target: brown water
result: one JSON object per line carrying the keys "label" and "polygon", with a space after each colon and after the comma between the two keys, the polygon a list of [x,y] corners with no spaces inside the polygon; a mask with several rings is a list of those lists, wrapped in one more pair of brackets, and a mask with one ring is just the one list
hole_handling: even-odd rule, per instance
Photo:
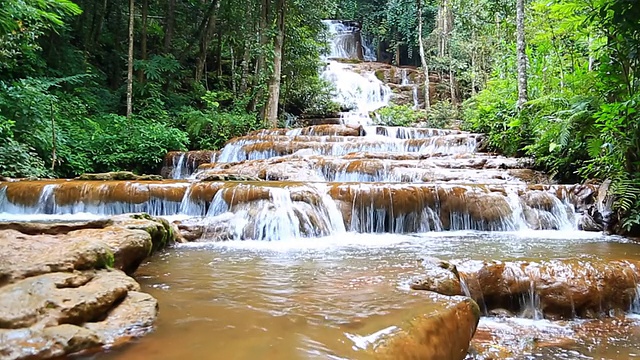
{"label": "brown water", "polygon": [[[407,285],[410,279],[421,272],[419,259],[429,255],[448,259],[542,259],[576,257],[588,259],[640,259],[640,245],[622,238],[606,237],[594,233],[556,232],[505,233],[459,232],[410,235],[343,234],[325,238],[270,242],[262,241],[186,244],[154,256],[136,274],[144,289],[158,299],[160,304],[159,318],[153,332],[131,344],[93,357],[99,359],[358,359],[369,358],[375,333],[402,322],[413,314],[427,311],[431,303],[427,292],[411,291]],[[488,347],[509,349],[518,358],[579,358],[626,359],[640,356],[640,320],[632,317],[619,320],[555,322],[540,320],[482,318],[478,335]]]}

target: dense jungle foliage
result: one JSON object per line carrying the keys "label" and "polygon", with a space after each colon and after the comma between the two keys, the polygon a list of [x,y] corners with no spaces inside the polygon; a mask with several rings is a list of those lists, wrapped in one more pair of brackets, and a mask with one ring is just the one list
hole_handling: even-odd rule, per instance
{"label": "dense jungle foliage", "polygon": [[0,174],[7,176],[74,176],[80,173],[126,169],[141,172],[156,172],[165,151],[220,147],[229,138],[259,128],[294,115],[334,111],[329,88],[318,76],[320,54],[326,50],[325,33],[321,20],[331,18],[358,20],[361,24],[367,47],[381,61],[428,68],[440,92],[450,91],[446,103],[433,103],[428,114],[413,113],[410,108],[394,106],[381,110],[380,122],[399,124],[416,121],[442,125],[449,117],[461,117],[465,129],[488,133],[490,149],[510,155],[534,156],[539,166],[563,182],[612,179],[612,189],[618,200],[614,205],[624,219],[622,223],[628,230],[640,223],[640,128],[638,116],[640,62],[640,3],[634,0],[333,0],[325,1],[295,0],[4,0],[0,9]]}

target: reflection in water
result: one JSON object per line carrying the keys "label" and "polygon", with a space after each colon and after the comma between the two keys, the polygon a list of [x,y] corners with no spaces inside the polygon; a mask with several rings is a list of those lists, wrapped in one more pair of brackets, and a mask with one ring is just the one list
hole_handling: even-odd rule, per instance
{"label": "reflection in water", "polygon": [[[267,242],[190,243],[155,256],[137,272],[144,290],[159,299],[160,315],[154,332],[132,344],[94,357],[114,359],[317,359],[367,358],[377,336],[430,306],[425,292],[409,291],[408,284],[411,278],[421,273],[420,259],[429,256],[451,259],[500,259],[504,260],[566,258],[571,257],[619,259],[640,259],[640,246],[625,239],[591,233],[557,232],[504,233],[460,232],[405,235],[348,233],[328,238]],[[636,344],[640,342],[640,321],[629,319],[594,321],[553,322],[538,320],[484,318],[477,336],[480,340],[500,338],[499,345],[518,354],[528,354],[533,358],[596,358],[626,359],[637,355]]]}

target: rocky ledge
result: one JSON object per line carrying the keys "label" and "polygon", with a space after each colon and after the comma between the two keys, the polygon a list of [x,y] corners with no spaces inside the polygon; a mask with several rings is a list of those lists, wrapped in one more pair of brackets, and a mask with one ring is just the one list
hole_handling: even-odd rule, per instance
{"label": "rocky ledge", "polygon": [[50,358],[102,346],[113,346],[145,333],[155,321],[158,302],[150,295],[139,292],[140,286],[129,276],[150,253],[176,240],[177,231],[166,221],[142,214],[118,216],[107,220],[67,223],[0,223],[0,359],[31,359]]}
{"label": "rocky ledge", "polygon": [[640,263],[628,260],[591,260],[569,259],[534,262],[522,261],[503,262],[499,261],[475,261],[471,260],[446,262],[436,259],[429,259],[424,262],[427,271],[424,277],[414,280],[411,285],[412,289],[433,291],[447,295],[461,295],[466,294],[478,302],[485,313],[490,315],[507,316],[516,315],[529,318],[568,319],[577,317],[586,318],[595,318],[623,313],[629,310],[636,296],[640,277]]}

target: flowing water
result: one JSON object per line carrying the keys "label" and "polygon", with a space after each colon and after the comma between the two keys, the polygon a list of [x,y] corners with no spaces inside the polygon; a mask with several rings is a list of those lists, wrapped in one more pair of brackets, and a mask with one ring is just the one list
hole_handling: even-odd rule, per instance
{"label": "flowing water", "polygon": [[329,31],[329,38],[330,52],[325,59],[327,64],[320,77],[331,83],[335,88],[333,100],[349,111],[341,113],[341,117],[345,123],[355,123],[365,125],[372,123],[369,113],[387,105],[391,98],[391,89],[376,77],[373,72],[363,73],[354,72],[351,64],[338,62],[334,59],[358,59],[363,51],[370,60],[372,51],[365,48],[360,50],[363,46],[359,30],[340,21],[332,20],[325,20],[324,23]]}
{"label": "flowing water", "polygon": [[[314,239],[273,242],[255,241],[187,244],[155,256],[138,271],[137,279],[142,283],[143,289],[159,299],[161,308],[156,330],[132,345],[93,357],[103,359],[173,359],[177,358],[246,359],[367,359],[378,333],[405,320],[428,305],[425,293],[407,289],[411,278],[421,273],[420,259],[425,257],[520,260],[525,259],[550,259],[558,256],[591,259],[640,258],[640,246],[622,238],[582,232],[497,233],[477,232],[448,232],[406,235],[375,234],[347,234]],[[630,319],[553,322],[541,320],[482,318],[479,331],[485,334],[490,330],[500,336],[499,345],[526,349],[534,336],[547,341],[555,340],[562,346],[538,348],[528,358],[550,359],[557,358],[591,358],[626,359],[640,355],[636,345],[640,339],[640,320]]]}

